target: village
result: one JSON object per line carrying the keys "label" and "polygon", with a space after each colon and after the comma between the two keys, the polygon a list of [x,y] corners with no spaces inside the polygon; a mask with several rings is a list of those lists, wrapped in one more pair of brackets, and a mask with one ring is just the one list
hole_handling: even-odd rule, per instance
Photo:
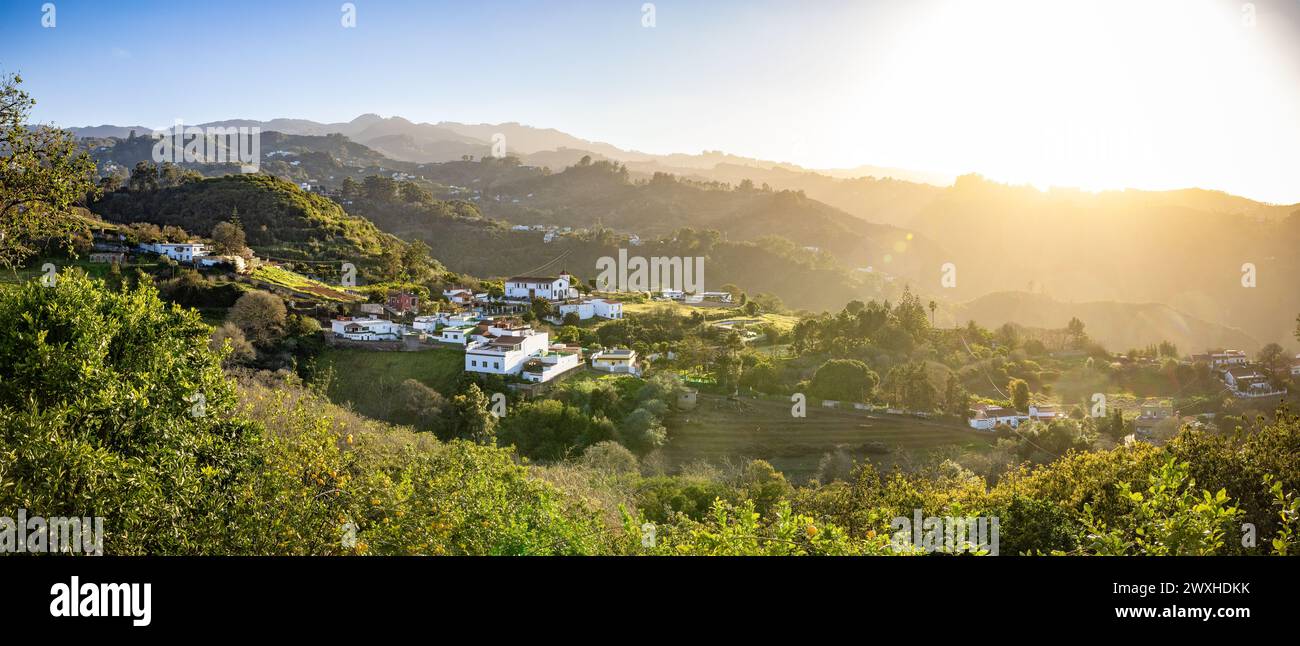
{"label": "village", "polygon": [[[580,288],[573,276],[564,270],[555,276],[518,275],[505,278],[496,293],[459,286],[444,287],[435,303],[422,303],[420,295],[404,290],[387,290],[377,302],[347,288],[320,284],[316,289],[290,288],[285,281],[269,282],[272,271],[295,275],[268,259],[259,259],[247,248],[241,253],[218,253],[212,244],[198,239],[128,243],[126,235],[116,231],[98,231],[89,258],[92,263],[124,263],[129,255],[155,256],[197,269],[228,272],[233,277],[282,294],[288,306],[317,318],[329,345],[377,351],[413,351],[446,347],[463,352],[463,373],[504,377],[513,389],[546,383],[585,369],[604,374],[643,376],[656,358],[673,355],[672,350],[643,356],[629,347],[585,347],[578,343],[552,340],[552,332],[523,319],[536,303],[545,303],[545,315],[529,319],[557,326],[620,320],[625,317],[624,303],[615,292],[603,296]],[[1228,396],[1244,401],[1284,397],[1288,391],[1279,384],[1286,378],[1300,376],[1300,354],[1290,360],[1285,375],[1273,372],[1241,350],[1217,349],[1177,359],[1181,365],[1206,365]],[[1049,423],[1078,413],[1059,403],[1041,399],[1018,409],[1002,403],[973,403],[961,423],[976,432],[1010,432],[1029,422]],[[1170,397],[1148,397],[1124,411],[1132,432],[1127,441],[1152,440],[1158,429],[1212,423],[1212,414],[1182,415]],[[724,291],[689,293],[665,288],[652,299],[692,306],[732,307],[732,293]],[[823,400],[820,406],[927,420],[935,413],[869,403]],[[711,323],[718,328],[736,331],[743,343],[753,343],[759,335],[732,320]],[[1115,354],[1111,365],[1144,365],[1153,359]],[[328,293],[338,297],[322,304],[317,297]]]}

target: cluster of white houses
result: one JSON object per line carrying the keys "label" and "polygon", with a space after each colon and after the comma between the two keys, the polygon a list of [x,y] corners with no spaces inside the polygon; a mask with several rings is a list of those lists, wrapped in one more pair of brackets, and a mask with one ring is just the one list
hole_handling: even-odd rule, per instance
{"label": "cluster of white houses", "polygon": [[976,404],[971,407],[968,422],[969,426],[974,429],[993,431],[999,424],[1015,428],[1021,424],[1031,421],[1038,421],[1049,422],[1060,417],[1064,417],[1064,413],[1055,405],[1032,405],[1028,407],[1028,414],[1022,413],[1012,408],[991,404]]}
{"label": "cluster of white houses", "polygon": [[[970,427],[978,430],[993,431],[1000,425],[1012,428],[1031,421],[1049,422],[1067,416],[1057,405],[1032,405],[1028,407],[1028,414],[1022,413],[1014,409],[994,404],[977,404],[972,407],[967,421]],[[1170,400],[1151,399],[1141,403],[1139,415],[1133,420],[1138,436],[1147,436],[1155,425],[1176,415]]]}
{"label": "cluster of white houses", "polygon": [[[580,346],[550,342],[549,333],[538,330],[518,319],[508,318],[483,319],[472,313],[442,313],[416,317],[410,327],[384,319],[343,317],[330,321],[334,337],[354,341],[400,341],[405,334],[420,334],[424,339],[465,347],[464,368],[466,372],[514,376],[535,383],[547,382],[583,364],[583,351]],[[596,351],[589,357],[591,368],[607,372],[640,375],[636,352],[628,348]]]}
{"label": "cluster of white houses", "polygon": [[124,234],[98,234],[94,244],[97,253],[90,254],[91,262],[120,263],[125,262],[126,252],[147,253],[165,257],[180,263],[206,268],[228,266],[242,273],[246,264],[243,257],[236,255],[214,255],[205,243],[193,241],[183,242],[146,242],[135,245],[134,249],[127,248]]}
{"label": "cluster of white houses", "polygon": [[[1275,385],[1275,375],[1270,375],[1264,366],[1251,362],[1244,350],[1217,350],[1191,356],[1193,361],[1207,364],[1236,398],[1246,399],[1278,396],[1287,394],[1286,388],[1280,388]],[[1290,369],[1290,375],[1295,376],[1300,375],[1300,362],[1294,362]]]}

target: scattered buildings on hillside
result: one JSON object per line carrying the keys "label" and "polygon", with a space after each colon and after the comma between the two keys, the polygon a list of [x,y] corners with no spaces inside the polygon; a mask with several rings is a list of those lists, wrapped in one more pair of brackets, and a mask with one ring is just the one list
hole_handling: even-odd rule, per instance
{"label": "scattered buildings on hillside", "polygon": [[[1250,361],[1245,352],[1234,350],[1208,352],[1191,356],[1194,362],[1206,362],[1235,397],[1244,399],[1270,397],[1285,395],[1287,389],[1277,386],[1274,379],[1276,375],[1270,375],[1267,369]],[[1298,374],[1293,367],[1292,374]]]}
{"label": "scattered buildings on hillside", "polygon": [[1235,366],[1243,366],[1250,362],[1248,356],[1244,351],[1236,350],[1213,350],[1202,354],[1196,354],[1192,355],[1192,362],[1202,362],[1207,364],[1213,369]]}

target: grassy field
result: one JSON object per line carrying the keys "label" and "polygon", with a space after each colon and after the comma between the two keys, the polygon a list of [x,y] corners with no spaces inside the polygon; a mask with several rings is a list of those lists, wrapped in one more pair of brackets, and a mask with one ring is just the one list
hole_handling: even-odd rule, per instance
{"label": "grassy field", "polygon": [[[868,459],[883,468],[921,458],[930,451],[944,447],[959,447],[979,451],[994,443],[991,435],[933,421],[874,414],[853,410],[826,409],[810,402],[806,418],[793,418],[789,402],[743,399],[738,403],[722,397],[701,395],[696,410],[677,414],[669,423],[669,441],[662,453],[673,468],[701,460],[715,463],[758,458],[767,460],[794,482],[801,483],[812,477],[823,454],[842,448],[857,460]],[[881,444],[889,453],[878,453]]]}
{"label": "grassy field", "polygon": [[464,370],[464,352],[453,348],[443,348],[414,352],[386,352],[349,348],[328,348],[319,357],[320,369],[333,368],[333,376],[328,391],[329,400],[339,404],[351,403],[361,414],[386,420],[390,419],[394,405],[394,393],[397,386],[406,379],[415,379],[448,396],[453,393],[456,378]]}
{"label": "grassy field", "polygon": [[[60,273],[74,267],[84,270],[91,277],[102,278],[108,275],[111,269],[111,265],[104,263],[92,263],[86,258],[71,259],[64,257],[40,258],[28,262],[25,266],[12,271],[6,270],[0,272],[0,283],[20,283],[40,276],[44,273],[41,268],[46,262],[55,265],[56,271]],[[121,267],[124,274],[134,271],[136,267],[143,269],[147,272],[152,271],[160,264],[152,261],[134,263],[129,261]]]}
{"label": "grassy field", "polygon": [[353,295],[296,273],[276,266],[263,265],[256,268],[250,275],[254,279],[329,301],[349,302],[363,300],[360,296]]}
{"label": "grassy field", "polygon": [[[623,306],[624,313],[630,315],[647,313],[661,307],[671,307],[683,315],[687,315],[696,310],[700,310],[706,314],[715,315],[726,308],[716,305],[694,305],[671,301],[653,301],[642,303],[628,303]],[[780,329],[787,331],[792,328],[799,319],[793,316],[768,313],[750,316],[744,314],[736,307],[732,319],[751,321],[757,319],[761,323],[772,323]]]}

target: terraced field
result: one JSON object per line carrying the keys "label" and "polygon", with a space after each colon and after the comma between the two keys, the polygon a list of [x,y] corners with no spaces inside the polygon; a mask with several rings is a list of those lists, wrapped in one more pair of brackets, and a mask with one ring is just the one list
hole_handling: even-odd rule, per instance
{"label": "terraced field", "polygon": [[672,468],[700,460],[716,463],[760,458],[767,460],[794,482],[801,483],[814,476],[821,455],[841,448],[858,460],[869,459],[884,468],[922,458],[935,449],[951,446],[981,451],[993,443],[992,436],[947,423],[877,414],[853,410],[827,409],[810,403],[805,419],[791,417],[791,403],[749,399],[734,400],[700,394],[696,410],[678,414],[669,421],[669,442],[662,452]]}

